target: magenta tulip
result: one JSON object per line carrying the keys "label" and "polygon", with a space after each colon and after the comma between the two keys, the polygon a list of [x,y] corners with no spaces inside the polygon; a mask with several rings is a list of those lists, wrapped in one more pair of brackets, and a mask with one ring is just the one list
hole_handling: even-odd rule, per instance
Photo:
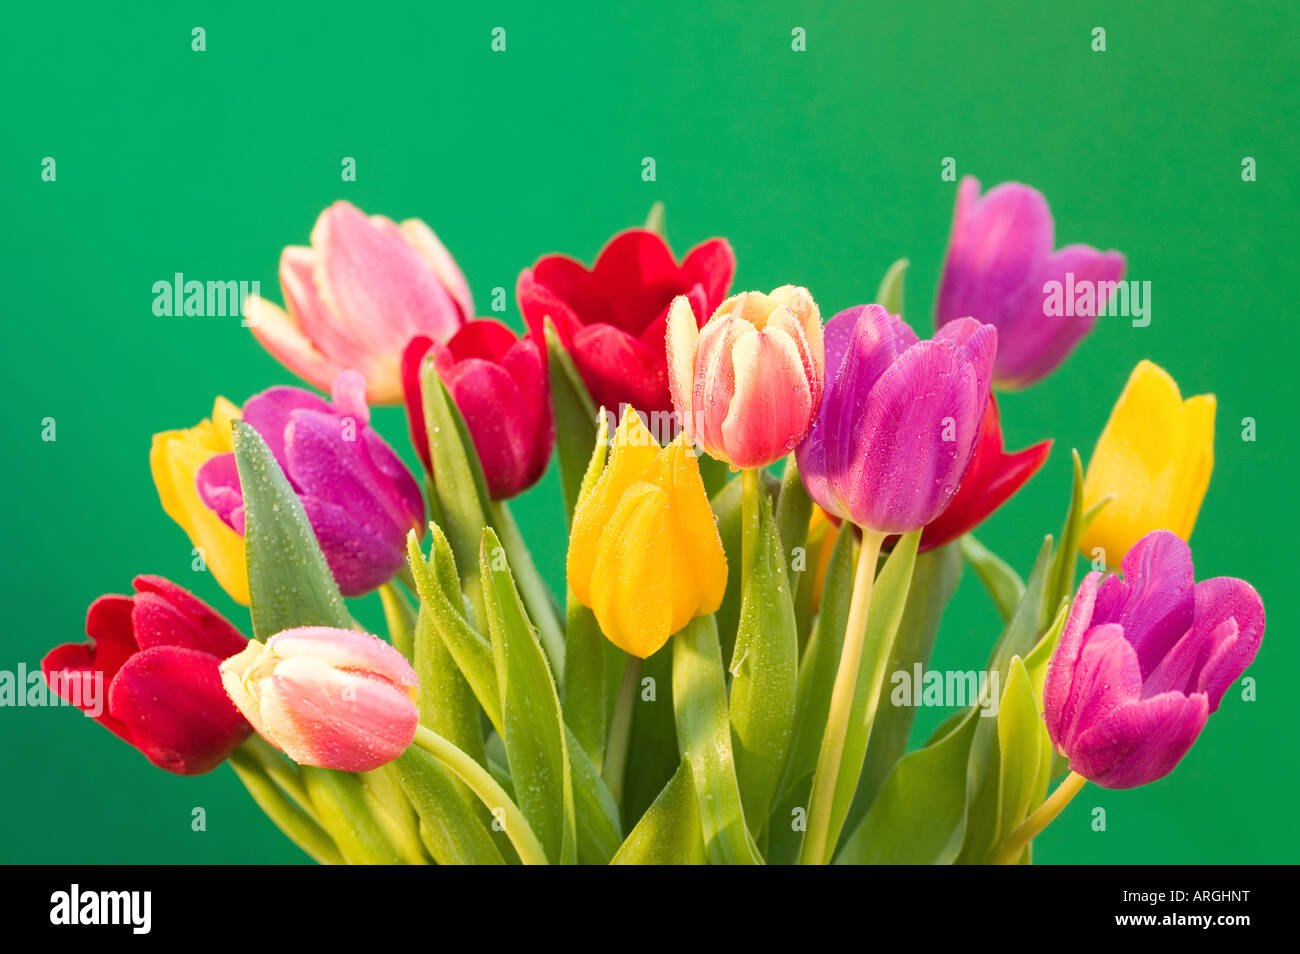
{"label": "magenta tulip", "polygon": [[800,476],[811,497],[828,513],[882,534],[907,533],[925,526],[941,514],[957,490],[977,444],[986,403],[998,332],[992,327],[968,318],[944,325],[931,340],[920,341],[901,319],[875,304],[851,308],[836,315],[825,327],[826,388],[819,412],[797,455]]}
{"label": "magenta tulip", "polygon": [[322,627],[302,627],[279,632],[263,644],[253,642],[220,665],[221,680],[227,694],[258,734],[300,764],[358,772],[378,768],[399,756],[412,743],[418,724],[416,673],[400,652],[375,636],[351,630]]}
{"label": "magenta tulip", "polygon": [[[302,503],[310,524],[342,593],[349,596],[364,594],[390,579],[405,563],[406,533],[411,529],[424,530],[424,505],[417,482],[386,442],[370,427],[362,377],[346,370],[335,380],[332,404],[304,389],[276,386],[249,399],[243,407],[243,420],[263,437]],[[202,501],[239,534],[245,532],[245,506],[233,452],[210,458],[195,474]]]}
{"label": "magenta tulip", "polygon": [[1255,658],[1265,629],[1264,609],[1258,593],[1245,581],[1224,576],[1196,583],[1190,547],[1172,532],[1160,530],[1146,534],[1127,552],[1122,563],[1123,577],[1092,572],[1081,583],[1060,642],[1050,662],[1044,690],[1045,720],[1056,748],[1070,760],[1070,769],[1106,788],[1121,789],[1142,785],[1167,775],[1188,751],[1227,690]]}
{"label": "magenta tulip", "polygon": [[154,765],[182,776],[208,772],[226,759],[247,737],[251,729],[223,692],[217,667],[222,659],[243,649],[248,641],[234,626],[191,593],[159,576],[137,576],[133,582],[135,595],[106,595],[96,599],[87,612],[86,631],[91,643],[68,643],[55,648],[42,660],[42,672],[52,688],[144,754]]}
{"label": "magenta tulip", "polygon": [[[994,369],[994,384],[1002,389],[1024,388],[1052,372],[1091,329],[1114,284],[1123,277],[1126,261],[1120,253],[1078,244],[1055,250],[1054,222],[1046,200],[1038,190],[1015,182],[1002,183],[981,197],[979,180],[967,175],[959,185],[947,255],[936,302],[936,327],[969,316],[998,328],[998,348]],[[1093,288],[1092,305],[1083,314],[1053,313],[1045,286],[1050,282]]]}

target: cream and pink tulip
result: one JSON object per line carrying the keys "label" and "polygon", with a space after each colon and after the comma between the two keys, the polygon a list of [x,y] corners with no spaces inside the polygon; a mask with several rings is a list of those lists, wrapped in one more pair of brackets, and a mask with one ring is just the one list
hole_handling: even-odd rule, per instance
{"label": "cream and pink tulip", "polygon": [[781,459],[796,447],[808,431],[821,401],[824,379],[822,326],[818,308],[807,289],[785,285],[768,294],[749,292],[727,298],[701,329],[688,298],[679,295],[669,310],[666,342],[670,391],[688,439],[712,456],[741,469],[760,468]]}
{"label": "cream and pink tulip", "polygon": [[220,665],[222,684],[237,708],[262,737],[300,764],[349,771],[367,771],[381,766],[400,756],[414,739],[419,719],[416,704],[418,677],[410,665],[398,651],[375,636],[351,630],[323,627],[302,627],[279,632],[263,644],[255,641]]}

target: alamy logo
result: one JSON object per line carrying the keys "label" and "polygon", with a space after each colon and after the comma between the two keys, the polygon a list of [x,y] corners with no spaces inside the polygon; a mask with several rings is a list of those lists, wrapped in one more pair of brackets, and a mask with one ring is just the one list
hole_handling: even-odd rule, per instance
{"label": "alamy logo", "polygon": [[918,661],[911,670],[897,670],[892,675],[891,703],[897,707],[962,707],[977,705],[981,710],[981,717],[997,717],[1000,699],[998,671],[955,671],[925,670]]}
{"label": "alamy logo", "polygon": [[0,670],[0,707],[42,707],[68,705],[77,707],[93,718],[101,716],[104,706],[103,673],[98,671],[70,673],[52,670],[46,677],[38,667],[29,671],[25,663],[19,663],[16,671]]}
{"label": "alamy logo", "polygon": [[1076,280],[1073,272],[1066,272],[1065,281],[1050,280],[1044,283],[1042,290],[1044,295],[1043,314],[1048,317],[1086,317],[1103,316],[1132,318],[1132,327],[1147,327],[1151,320],[1151,282],[1131,280],[1109,281]]}
{"label": "alamy logo", "polygon": [[56,891],[51,896],[50,922],[54,925],[70,926],[129,925],[135,934],[149,934],[151,926],[151,891],[81,891],[80,886],[74,882],[68,891]]}
{"label": "alamy logo", "polygon": [[[160,280],[153,283],[153,313],[160,317],[230,317],[243,315],[246,301],[252,296],[260,296],[260,281],[211,281],[185,280],[183,273],[175,273],[171,280]],[[244,324],[250,324],[249,319],[244,319]]]}

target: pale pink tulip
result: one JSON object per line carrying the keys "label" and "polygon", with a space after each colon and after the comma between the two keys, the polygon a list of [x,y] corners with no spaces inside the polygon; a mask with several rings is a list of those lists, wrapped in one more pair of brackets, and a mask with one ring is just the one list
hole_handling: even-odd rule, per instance
{"label": "pale pink tulip", "polygon": [[368,771],[394,760],[411,744],[419,721],[415,702],[419,678],[401,653],[375,636],[351,630],[325,627],[303,627],[281,631],[262,644],[252,640],[243,651],[220,664],[222,683],[230,699],[259,734],[299,764],[350,771]]}
{"label": "pale pink tulip", "polygon": [[286,310],[256,295],[249,298],[244,307],[246,320],[258,341],[278,360],[309,383],[327,392],[340,371],[354,368],[365,376],[367,399],[373,404],[394,404],[402,402],[401,359],[407,343],[418,334],[444,343],[475,313],[467,282],[450,254],[430,228],[417,218],[397,223],[383,216],[367,216],[348,202],[337,201],[320,215],[311,233],[311,247],[290,246],[283,249],[279,274]]}

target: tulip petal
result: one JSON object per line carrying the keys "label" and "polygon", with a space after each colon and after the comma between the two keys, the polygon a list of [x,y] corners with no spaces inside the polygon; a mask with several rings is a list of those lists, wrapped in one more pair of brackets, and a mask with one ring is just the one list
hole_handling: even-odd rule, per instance
{"label": "tulip petal", "polygon": [[668,314],[666,337],[667,370],[672,403],[680,418],[688,439],[695,441],[693,397],[696,353],[699,341],[699,324],[688,298],[679,295],[673,301]]}
{"label": "tulip petal", "polygon": [[1137,656],[1122,627],[1113,622],[1094,626],[1084,635],[1071,678],[1068,698],[1061,714],[1069,717],[1062,724],[1062,744],[1074,756],[1079,735],[1118,709],[1141,698],[1142,680]]}
{"label": "tulip petal", "polygon": [[1071,687],[1084,639],[1090,629],[1098,587],[1104,574],[1092,572],[1085,576],[1072,603],[1069,616],[1056,649],[1050,659],[1043,689],[1044,719],[1053,743],[1060,749],[1065,748],[1067,730],[1074,722],[1074,702],[1071,697]]}
{"label": "tulip petal", "polygon": [[177,585],[161,577],[143,575],[135,577],[134,586],[138,594],[133,600],[131,623],[135,640],[141,649],[170,645],[201,651],[222,659],[240,652],[248,641],[239,630],[208,605]]}
{"label": "tulip petal", "polygon": [[350,771],[369,771],[392,761],[410,745],[418,724],[418,711],[409,693],[385,680],[333,669],[319,659],[300,655],[279,662],[269,680],[263,681],[259,701],[263,723],[269,739],[298,763]]}
{"label": "tulip petal", "polygon": [[[747,323],[739,325],[748,331],[737,336],[731,348],[732,380],[734,391],[720,426],[721,446],[724,458],[735,467],[748,468],[766,466],[791,452],[807,433],[815,409],[807,364],[794,338],[784,329],[770,325],[760,330]],[[796,326],[795,331],[802,338],[802,333]]]}
{"label": "tulip petal", "polygon": [[1191,397],[1184,402],[1184,438],[1180,465],[1176,472],[1168,511],[1167,526],[1184,539],[1190,539],[1201,504],[1207,491],[1213,468],[1214,458],[1213,447],[1215,418],[1217,402],[1213,393]]}
{"label": "tulip petal", "polygon": [[600,540],[591,580],[592,609],[603,633],[618,647],[638,657],[647,658],[663,646],[674,631],[674,570],[668,515],[668,495],[661,487],[641,482],[633,485],[621,497]]}
{"label": "tulip petal", "polygon": [[1111,576],[1101,588],[1093,618],[1094,623],[1117,622],[1122,626],[1140,659],[1142,676],[1146,678],[1192,627],[1195,602],[1194,570],[1190,549],[1184,540],[1167,531],[1158,531],[1145,535],[1126,555],[1123,561],[1123,580]]}
{"label": "tulip petal", "polygon": [[1040,191],[1015,182],[1001,183],[979,198],[979,181],[968,175],[960,183],[949,247],[936,302],[936,323],[941,326],[965,315],[1001,327],[1005,318],[1004,301],[1022,287],[1036,264],[1053,253],[1054,225],[1048,204]]}
{"label": "tulip petal", "polygon": [[596,404],[617,413],[620,401],[647,411],[667,409],[672,407],[662,344],[656,351],[622,330],[607,324],[584,326],[574,334],[571,352],[574,361]]}
{"label": "tulip petal", "polygon": [[[1043,378],[1057,367],[1094,327],[1097,316],[1104,311],[1109,290],[1123,277],[1126,262],[1119,252],[1102,252],[1087,245],[1069,245],[1037,262],[1019,291],[1009,296],[997,325],[1001,335],[995,375],[999,385],[1006,388],[1023,388]],[[1090,313],[1079,312],[1074,302],[1062,308],[1063,314],[1049,314],[1047,289],[1050,282],[1060,283],[1063,293],[1071,281],[1073,289],[1093,289],[1095,301]]]}
{"label": "tulip petal", "polygon": [[274,357],[292,372],[318,388],[327,389],[334,378],[342,368],[320,351],[293,317],[273,303],[257,296],[250,296],[245,302],[243,311],[247,324],[257,341]]}
{"label": "tulip petal", "polygon": [[886,533],[905,533],[920,528],[935,518],[951,500],[973,452],[988,391],[979,389],[980,372],[969,362],[960,359],[958,350],[947,342],[922,341],[907,350],[889,367],[871,390],[856,439],[848,443],[854,458],[845,475],[841,497],[858,501],[850,516],[856,524]]}
{"label": "tulip petal", "polygon": [[251,729],[224,692],[218,670],[219,658],[197,650],[174,646],[159,646],[138,652],[126,663],[109,688],[109,707],[128,729],[131,742],[155,765],[180,775],[202,774],[216,767],[246,738]]}
{"label": "tulip petal", "polygon": [[413,218],[402,221],[398,227],[402,236],[423,258],[446,289],[458,308],[462,322],[471,322],[476,314],[470,289],[462,271],[445,246],[429,226],[420,219]]}
{"label": "tulip petal", "polygon": [[1172,770],[1195,742],[1208,717],[1206,695],[1198,693],[1189,697],[1177,692],[1169,692],[1119,707],[1079,736],[1070,760],[1071,768],[1105,788],[1116,789],[1132,788],[1161,778]]}
{"label": "tulip petal", "polygon": [[[1195,633],[1202,639],[1209,633],[1209,640],[1215,647],[1198,674],[1197,682],[1189,690],[1207,694],[1210,713],[1216,711],[1227,688],[1237,680],[1254,659],[1262,642],[1265,625],[1265,612],[1260,596],[1250,584],[1242,580],[1228,577],[1217,577],[1197,583],[1195,589]],[[1228,621],[1234,624],[1231,629],[1223,631]]]}
{"label": "tulip petal", "polygon": [[266,647],[282,659],[306,656],[317,660],[334,669],[361,672],[384,679],[405,690],[414,691],[418,686],[418,676],[402,654],[392,646],[369,634],[330,627],[308,626],[281,631],[267,640]]}

